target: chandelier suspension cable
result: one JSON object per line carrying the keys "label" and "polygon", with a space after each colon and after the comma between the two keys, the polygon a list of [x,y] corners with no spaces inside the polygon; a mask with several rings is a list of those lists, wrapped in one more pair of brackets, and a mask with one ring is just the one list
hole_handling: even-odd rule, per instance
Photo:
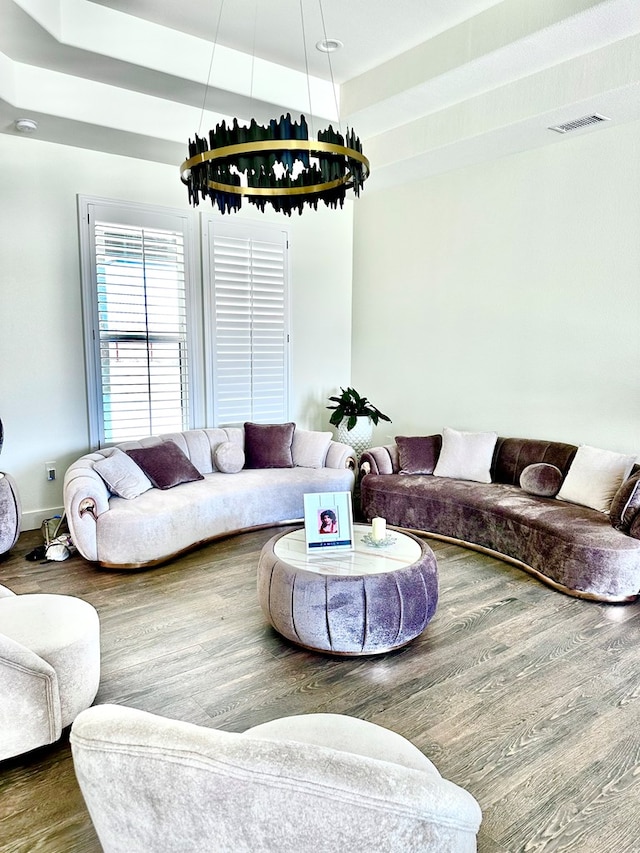
{"label": "chandelier suspension cable", "polygon": [[302,35],[302,39],[304,55],[306,77],[309,109],[309,124],[312,138],[314,135],[314,122],[312,104],[310,79],[308,57],[307,47],[305,33],[305,28],[303,4],[303,0],[299,0]]}
{"label": "chandelier suspension cable", "polygon": [[[339,106],[337,96],[337,91],[335,83],[331,59],[331,51],[327,51],[327,58],[335,107],[340,134],[342,134],[342,127],[340,107]],[[322,0],[318,0],[320,14],[322,25],[323,37],[325,44],[328,42],[327,33],[323,9]]]}
{"label": "chandelier suspension cable", "polygon": [[208,73],[206,82],[200,119],[198,129],[198,133],[201,133],[204,117],[208,92],[209,88],[218,38],[224,4],[224,0],[221,0],[214,36]]}
{"label": "chandelier suspension cable", "polygon": [[255,65],[256,43],[257,22],[258,12],[258,0],[255,0],[254,5],[253,36],[252,34],[252,55],[251,64],[250,87],[250,93],[249,95],[250,101],[253,101],[254,93],[254,81]]}

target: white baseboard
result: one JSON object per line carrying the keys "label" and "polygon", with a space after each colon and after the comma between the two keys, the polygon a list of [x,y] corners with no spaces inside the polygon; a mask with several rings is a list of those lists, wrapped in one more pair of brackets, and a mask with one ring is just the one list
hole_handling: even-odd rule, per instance
{"label": "white baseboard", "polygon": [[64,511],[63,507],[55,507],[46,510],[42,510],[27,512],[23,512],[21,516],[21,531],[34,530],[40,529],[44,520],[57,516],[62,516]]}

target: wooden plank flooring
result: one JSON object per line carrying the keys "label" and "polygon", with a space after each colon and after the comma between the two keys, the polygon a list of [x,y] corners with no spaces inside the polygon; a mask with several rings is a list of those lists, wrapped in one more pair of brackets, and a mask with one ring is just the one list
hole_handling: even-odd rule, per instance
{"label": "wooden plank flooring", "polygon": [[[318,711],[351,714],[391,728],[409,738],[433,760],[445,777],[469,789],[481,804],[484,816],[478,843],[479,853],[556,853],[640,853],[640,605],[602,605],[565,597],[503,562],[446,543],[431,541],[439,561],[440,601],[436,615],[421,637],[405,648],[380,657],[342,659],[309,652],[288,643],[267,625],[256,600],[255,577],[259,550],[276,529],[258,531],[214,543],[168,565],[147,571],[127,573],[98,570],[77,557],[62,563],[32,564],[23,558],[41,540],[38,532],[23,534],[14,550],[0,565],[0,581],[18,593],[49,592],[81,596],[98,608],[102,629],[102,679],[97,701],[118,703],[234,732],[279,716]],[[5,853],[93,853],[100,848],[74,777],[67,735],[57,744],[0,764],[0,852]]]}

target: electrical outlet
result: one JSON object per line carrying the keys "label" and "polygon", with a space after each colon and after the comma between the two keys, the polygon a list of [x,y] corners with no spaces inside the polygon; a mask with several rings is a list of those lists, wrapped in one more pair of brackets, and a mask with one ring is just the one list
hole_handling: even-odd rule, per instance
{"label": "electrical outlet", "polygon": [[55,481],[56,477],[56,463],[57,462],[54,461],[45,463],[46,473],[46,477],[48,481]]}

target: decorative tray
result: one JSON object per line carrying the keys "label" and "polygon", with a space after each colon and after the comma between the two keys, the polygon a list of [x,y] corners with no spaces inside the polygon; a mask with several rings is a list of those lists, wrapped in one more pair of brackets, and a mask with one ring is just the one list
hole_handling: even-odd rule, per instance
{"label": "decorative tray", "polygon": [[368,533],[362,536],[361,540],[365,545],[377,548],[382,548],[391,546],[397,541],[397,537],[387,534],[383,540],[374,540],[369,532]]}

